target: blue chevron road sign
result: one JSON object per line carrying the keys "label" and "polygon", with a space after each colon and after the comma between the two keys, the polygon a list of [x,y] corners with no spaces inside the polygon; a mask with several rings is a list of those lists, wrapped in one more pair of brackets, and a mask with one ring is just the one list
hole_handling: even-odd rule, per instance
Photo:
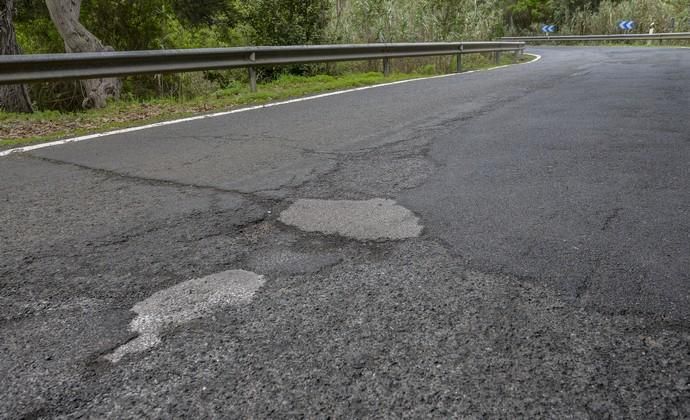
{"label": "blue chevron road sign", "polygon": [[634,29],[635,26],[635,22],[633,21],[621,20],[618,25],[619,29],[624,30],[629,30],[627,31]]}
{"label": "blue chevron road sign", "polygon": [[556,32],[557,28],[557,26],[555,25],[545,25],[540,29],[545,33],[552,33]]}

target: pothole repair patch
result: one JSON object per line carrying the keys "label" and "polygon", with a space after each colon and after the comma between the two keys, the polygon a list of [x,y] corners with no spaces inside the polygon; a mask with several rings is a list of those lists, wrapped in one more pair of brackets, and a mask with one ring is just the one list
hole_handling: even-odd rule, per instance
{"label": "pothole repair patch", "polygon": [[250,301],[254,294],[265,282],[263,277],[252,272],[240,270],[233,270],[210,275],[202,278],[190,280],[158,292],[147,299],[135,305],[131,310],[139,315],[130,324],[130,329],[134,332],[138,332],[139,336],[118,348],[104,358],[116,364],[127,354],[144,351],[154,347],[161,342],[160,336],[163,331],[213,313],[226,306],[241,304]]}
{"label": "pothole repair patch", "polygon": [[375,199],[364,201],[334,200],[300,199],[280,214],[280,221],[286,224],[295,226],[302,230],[310,232],[319,232],[327,234],[336,234],[361,240],[375,240],[386,239],[395,240],[416,237],[421,234],[423,227],[419,223],[419,219],[409,210],[388,199]]}

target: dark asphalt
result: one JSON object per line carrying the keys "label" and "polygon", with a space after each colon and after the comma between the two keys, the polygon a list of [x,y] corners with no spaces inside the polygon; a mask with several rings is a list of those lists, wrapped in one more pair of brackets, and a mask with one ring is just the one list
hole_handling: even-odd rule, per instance
{"label": "dark asphalt", "polygon": [[[690,49],[540,48],[543,59],[533,64],[385,87],[1,157],[0,161],[0,418],[68,417],[123,418],[154,417],[243,417],[690,418]],[[112,363],[102,357],[136,337],[129,329],[135,304],[182,282],[230,270],[248,270],[264,276],[266,282],[249,303],[225,307],[212,314],[163,331],[159,346]],[[300,198],[363,200],[389,197],[416,214],[424,230],[420,237],[393,241],[363,241],[303,231],[279,222],[280,212]]]}

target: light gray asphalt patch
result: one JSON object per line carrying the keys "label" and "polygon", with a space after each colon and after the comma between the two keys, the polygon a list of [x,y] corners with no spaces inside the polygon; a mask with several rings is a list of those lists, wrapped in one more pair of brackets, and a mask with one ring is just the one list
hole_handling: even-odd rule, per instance
{"label": "light gray asphalt patch", "polygon": [[396,240],[419,236],[423,228],[418,222],[418,218],[410,211],[391,200],[385,199],[375,199],[364,201],[300,199],[287,209],[281,213],[280,220],[284,223],[295,226],[305,231],[329,234],[336,234],[361,240],[391,239]]}
{"label": "light gray asphalt patch", "polygon": [[147,299],[135,305],[132,310],[139,315],[130,323],[130,330],[140,333],[138,337],[115,350],[112,354],[104,357],[116,364],[127,354],[144,351],[156,346],[160,343],[160,334],[162,330],[186,323],[214,312],[224,306],[243,303],[249,301],[257,290],[264,284],[264,278],[254,273],[241,270],[231,270],[196,279],[190,280],[156,293]]}

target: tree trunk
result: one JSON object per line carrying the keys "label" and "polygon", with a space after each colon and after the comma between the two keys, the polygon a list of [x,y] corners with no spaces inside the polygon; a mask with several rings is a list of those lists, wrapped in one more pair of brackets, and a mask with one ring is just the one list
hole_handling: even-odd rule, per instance
{"label": "tree trunk", "polygon": [[[81,4],[82,0],[46,0],[51,19],[56,27],[64,42],[66,51],[74,53],[114,51],[112,47],[106,46],[79,22]],[[122,83],[116,78],[105,78],[80,81],[85,92],[85,98],[82,104],[83,108],[100,108],[105,107],[107,98],[119,98]]]}
{"label": "tree trunk", "polygon": [[[0,55],[16,55],[22,53],[17,41],[13,23],[14,4],[14,0],[4,0],[0,7]],[[11,112],[18,112],[31,113],[33,111],[27,87],[24,85],[4,85],[0,87],[0,107],[6,111]]]}

